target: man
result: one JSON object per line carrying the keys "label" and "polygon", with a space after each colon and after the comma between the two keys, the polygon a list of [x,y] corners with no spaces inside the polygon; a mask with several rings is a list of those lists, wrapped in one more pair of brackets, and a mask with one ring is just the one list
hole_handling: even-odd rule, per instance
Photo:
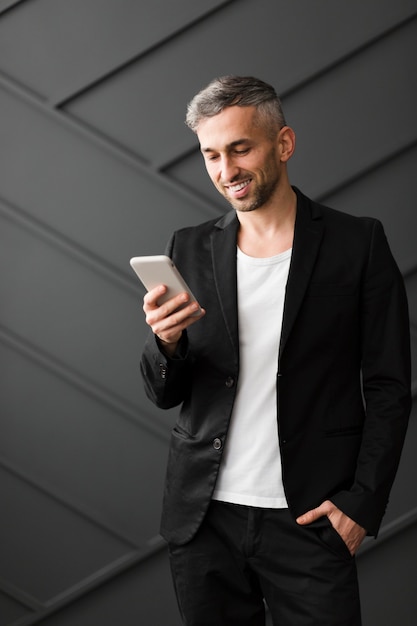
{"label": "man", "polygon": [[160,285],[144,297],[146,320],[152,330],[145,347],[141,365],[148,397],[161,409],[182,405],[179,419],[173,430],[167,473],[161,532],[168,542],[175,587],[184,624],[191,626],[259,626],[265,623],[264,600],[278,626],[359,626],[361,621],[354,556],[366,534],[377,535],[398,465],[411,406],[409,327],[405,287],[378,220],[350,216],[316,204],[290,185],[286,166],[295,149],[295,132],[286,124],[273,87],[251,77],[222,77],[197,94],[188,107],[187,124],[197,134],[209,177],[234,209],[221,218],[176,232],[166,248],[204,309],[182,294],[159,307],[158,299],[166,288]]}

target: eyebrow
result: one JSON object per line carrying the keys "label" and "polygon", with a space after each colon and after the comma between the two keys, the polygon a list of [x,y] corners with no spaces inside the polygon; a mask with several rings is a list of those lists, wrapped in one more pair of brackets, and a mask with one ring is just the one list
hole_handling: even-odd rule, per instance
{"label": "eyebrow", "polygon": [[[226,150],[230,151],[232,149],[238,146],[244,144],[248,144],[252,141],[248,138],[242,138],[236,140],[232,142],[226,146]],[[218,151],[213,148],[208,147],[204,148],[202,146],[201,151],[203,153],[215,152]]]}

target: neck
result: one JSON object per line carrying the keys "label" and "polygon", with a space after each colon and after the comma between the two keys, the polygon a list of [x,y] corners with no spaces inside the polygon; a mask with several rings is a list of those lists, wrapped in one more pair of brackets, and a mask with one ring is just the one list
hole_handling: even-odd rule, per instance
{"label": "neck", "polygon": [[238,235],[238,246],[244,253],[254,257],[267,257],[277,255],[291,248],[293,242],[297,200],[296,194],[289,185],[285,192],[281,194],[279,198],[275,198],[274,203],[249,212],[241,212],[237,214],[240,224]]}

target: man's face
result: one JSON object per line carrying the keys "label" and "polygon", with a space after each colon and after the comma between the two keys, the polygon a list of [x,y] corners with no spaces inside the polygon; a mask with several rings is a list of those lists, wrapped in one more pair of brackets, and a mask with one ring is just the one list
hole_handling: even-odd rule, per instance
{"label": "man's face", "polygon": [[214,117],[204,119],[200,124],[197,131],[208,174],[218,190],[237,211],[252,211],[272,203],[279,187],[283,167],[279,153],[279,132],[273,138],[262,124],[256,123],[257,113],[255,107],[243,107],[233,106],[225,109]]}

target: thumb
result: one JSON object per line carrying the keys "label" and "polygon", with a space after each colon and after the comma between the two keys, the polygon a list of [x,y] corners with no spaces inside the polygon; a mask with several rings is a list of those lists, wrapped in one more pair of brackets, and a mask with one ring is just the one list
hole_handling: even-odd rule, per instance
{"label": "thumb", "polygon": [[327,510],[326,506],[323,504],[318,507],[314,509],[308,511],[302,515],[297,518],[296,521],[299,525],[306,525],[312,523],[318,519],[326,515]]}

